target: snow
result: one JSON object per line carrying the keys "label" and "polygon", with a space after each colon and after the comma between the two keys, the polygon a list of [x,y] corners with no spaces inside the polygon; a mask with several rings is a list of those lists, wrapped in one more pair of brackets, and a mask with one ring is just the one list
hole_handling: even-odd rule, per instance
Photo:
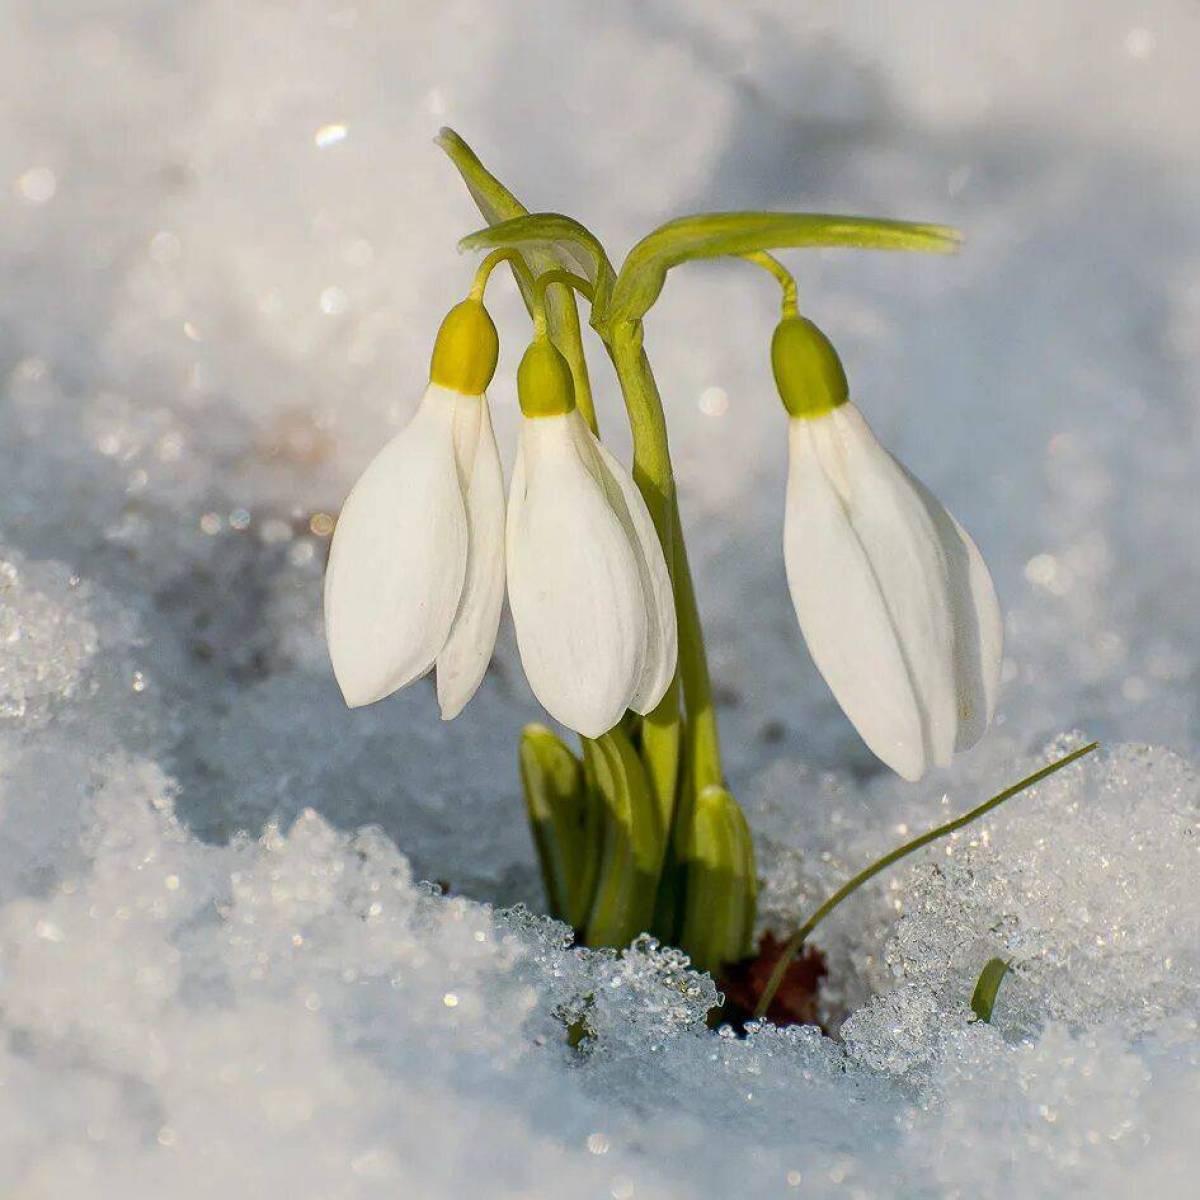
{"label": "snow", "polygon": [[[1193,500],[1200,384],[1200,172],[1193,129],[1200,27],[1187,3],[813,4],[298,3],[0,0],[0,278],[0,1192],[16,1197],[411,1196],[1185,1196],[1200,1164],[1200,775],[1200,512]],[[331,678],[320,628],[320,577],[332,516],[359,471],[420,398],[433,332],[471,275],[452,247],[479,219],[431,136],[451,123],[527,202],[579,215],[618,256],[654,223],[701,208],[792,207],[952,221],[970,237],[956,260],[836,252],[792,255],[803,305],[843,352],[854,396],[882,438],[976,535],[1008,611],[1005,679],[997,724],[977,749],[916,787],[878,770],[807,661],[786,593],[780,549],[786,440],[767,365],[774,285],[729,263],[680,269],[648,320],[647,342],[667,402],[686,525],[719,693],[727,772],[760,847],[763,925],[784,930],[869,859],[1092,736],[1107,748],[875,881],[822,925],[828,1025],[731,1036],[704,1024],[716,990],[673,952],[644,942],[624,957],[570,949],[563,928],[545,920],[518,790],[514,736],[538,711],[524,683],[507,619],[489,679],[461,718],[443,726],[428,685],[349,713]],[[503,455],[512,460],[523,312],[500,276],[491,302],[504,345],[492,399]],[[1011,960],[990,1026],[970,1019],[970,990],[989,957]],[[593,354],[602,429],[626,457],[612,377]]]}

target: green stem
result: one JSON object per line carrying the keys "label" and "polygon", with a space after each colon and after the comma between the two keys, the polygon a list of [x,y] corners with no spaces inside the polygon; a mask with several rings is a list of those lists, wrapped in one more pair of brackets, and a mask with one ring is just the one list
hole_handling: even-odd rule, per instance
{"label": "green stem", "polygon": [[782,316],[785,318],[798,316],[797,286],[794,278],[778,259],[764,251],[756,251],[740,255],[744,259],[761,267],[774,276],[779,283],[782,291]]}
{"label": "green stem", "polygon": [[533,289],[535,312],[538,305],[544,305],[547,288],[553,284],[560,284],[578,291],[591,303],[594,295],[592,287],[587,280],[571,272],[561,269],[554,269],[543,273],[535,279]]}
{"label": "green stem", "polygon": [[[680,719],[680,689],[672,685],[659,707],[642,722],[642,748],[649,778],[667,816],[672,836],[662,879],[656,920],[664,936],[673,936],[684,899],[696,887],[705,895],[691,898],[712,908],[742,902],[745,921],[753,922],[753,848],[747,848],[749,874],[734,897],[728,887],[712,895],[703,878],[694,878],[679,857],[679,838],[690,830],[697,797],[707,788],[723,784],[716,718],[702,630],[679,514],[661,398],[644,348],[642,322],[617,324],[608,343],[629,414],[634,444],[634,477],[642,492],[662,542],[674,589],[678,635],[678,673],[686,719]],[[725,915],[714,912],[714,921]]]}
{"label": "green stem", "polygon": [[[642,344],[641,322],[617,327],[608,346],[625,400],[633,438],[633,478],[642,494],[659,537],[675,592],[678,614],[679,592],[675,574],[675,551],[679,540],[674,485],[664,412]],[[678,789],[681,742],[679,687],[673,681],[657,707],[644,718],[642,729],[642,751],[651,783],[669,826]],[[680,628],[680,658],[683,654],[684,630]]]}
{"label": "green stem", "polygon": [[857,874],[829,897],[786,943],[755,1009],[754,1018],[761,1020],[769,1008],[793,959],[812,932],[841,902],[872,878],[898,861],[935,840],[959,830],[1009,799],[1097,749],[1100,743],[1093,742],[1042,768],[961,816],[935,828],[887,854]]}
{"label": "green stem", "polygon": [[633,476],[643,494],[663,546],[669,568],[673,565],[671,551],[674,540],[675,487],[669,452],[664,410],[643,347],[643,330],[640,322],[623,323],[615,329],[609,346],[628,412],[633,440]]}
{"label": "green stem", "polygon": [[502,262],[507,261],[515,275],[522,284],[532,291],[535,285],[534,278],[519,252],[510,248],[499,248],[486,256],[479,265],[469,294],[473,300],[482,301],[487,284],[494,269]]}
{"label": "green stem", "polygon": [[716,715],[702,630],[685,541],[681,534],[675,542],[675,581],[679,643],[679,664],[686,714],[687,760],[690,766],[694,790],[697,794],[707,786],[723,786],[723,780]]}
{"label": "green stem", "polygon": [[598,428],[582,342],[581,329],[573,299],[569,294],[569,289],[577,291],[591,303],[594,297],[593,289],[586,279],[562,269],[552,269],[539,274],[530,289],[531,307],[536,331],[546,332],[547,320],[555,311],[551,297],[547,293],[549,286],[556,283],[564,285],[568,290],[557,311],[557,318],[549,322],[559,330],[557,342],[571,369],[575,392],[576,405],[592,432],[598,437]]}
{"label": "green stem", "polygon": [[634,438],[634,477],[643,491],[662,539],[675,593],[678,634],[679,673],[687,717],[689,770],[692,789],[697,793],[706,786],[723,784],[714,705],[702,630],[678,508],[661,399],[650,365],[642,345],[642,326],[640,322],[617,325],[613,341],[614,361],[629,411]]}
{"label": "green stem", "polygon": [[599,432],[577,310],[573,297],[568,295],[549,296],[547,306],[553,340],[568,361],[574,383],[576,406],[594,434],[599,436]]}
{"label": "green stem", "polygon": [[586,280],[570,272],[560,269],[553,269],[538,275],[533,282],[531,297],[531,312],[535,337],[542,338],[548,337],[547,289],[553,284],[559,284],[569,289],[573,288],[591,301],[593,294],[591,286]]}

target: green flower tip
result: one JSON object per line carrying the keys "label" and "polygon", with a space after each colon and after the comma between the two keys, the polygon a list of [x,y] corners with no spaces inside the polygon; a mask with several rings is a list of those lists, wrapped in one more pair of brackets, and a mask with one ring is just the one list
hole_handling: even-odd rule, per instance
{"label": "green flower tip", "polygon": [[565,358],[545,336],[539,336],[529,345],[519,365],[517,377],[519,402],[523,415],[528,418],[556,416],[568,413],[575,407],[574,386],[570,368]]}
{"label": "green flower tip", "polygon": [[789,415],[794,418],[816,418],[827,414],[848,400],[848,384],[840,359],[831,343],[818,327],[806,318],[795,316],[784,318],[776,328],[772,339],[771,356],[774,375],[782,402]]}
{"label": "green flower tip", "polygon": [[443,321],[436,339],[430,367],[430,379],[434,383],[465,395],[481,395],[492,380],[498,360],[499,342],[496,328],[484,305],[478,299],[468,298],[452,308]]}

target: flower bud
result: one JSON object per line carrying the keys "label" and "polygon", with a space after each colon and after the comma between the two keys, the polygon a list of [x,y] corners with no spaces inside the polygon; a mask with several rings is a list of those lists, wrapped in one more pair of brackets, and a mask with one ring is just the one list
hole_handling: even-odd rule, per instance
{"label": "flower bud", "polygon": [[772,340],[771,354],[773,371],[783,404],[790,417],[809,418],[823,416],[848,401],[848,385],[841,362],[832,344],[815,324],[803,317],[794,316],[783,319],[776,328]]}
{"label": "flower bud", "polygon": [[430,370],[430,381],[462,395],[480,395],[484,393],[495,372],[499,347],[498,335],[492,319],[481,301],[469,298],[453,307],[443,321],[435,341]]}
{"label": "flower bud", "polygon": [[574,386],[570,368],[565,358],[545,336],[538,336],[528,347],[518,368],[518,396],[523,415],[528,418],[559,416],[571,412],[575,407]]}

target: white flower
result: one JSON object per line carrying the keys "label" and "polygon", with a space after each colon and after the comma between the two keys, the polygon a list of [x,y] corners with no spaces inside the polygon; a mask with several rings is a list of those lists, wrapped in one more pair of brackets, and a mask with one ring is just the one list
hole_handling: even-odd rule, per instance
{"label": "white flower", "polygon": [[627,708],[647,714],[659,703],[675,673],[676,625],[671,585],[661,546],[644,501],[628,473],[594,437],[576,408],[568,412],[524,418],[508,508],[507,543],[509,597],[524,669],[537,699],[555,719],[587,737],[597,737],[615,725]]}
{"label": "white flower", "polygon": [[502,471],[486,398],[430,383],[413,419],[371,462],[346,501],[335,529],[325,583],[326,634],[335,675],[348,705],[355,707],[375,702],[425,674],[436,662],[438,699],[444,720],[457,715],[475,692],[490,660],[498,627],[504,587],[504,499]]}
{"label": "white flower", "polygon": [[991,577],[973,541],[940,503],[881,446],[857,408],[847,401],[817,415],[792,416],[784,546],[788,581],[799,622],[813,659],[848,717],[873,752],[905,779],[918,780],[931,764],[946,765],[954,752],[972,746],[986,729],[994,710],[1002,650],[1002,620]]}

